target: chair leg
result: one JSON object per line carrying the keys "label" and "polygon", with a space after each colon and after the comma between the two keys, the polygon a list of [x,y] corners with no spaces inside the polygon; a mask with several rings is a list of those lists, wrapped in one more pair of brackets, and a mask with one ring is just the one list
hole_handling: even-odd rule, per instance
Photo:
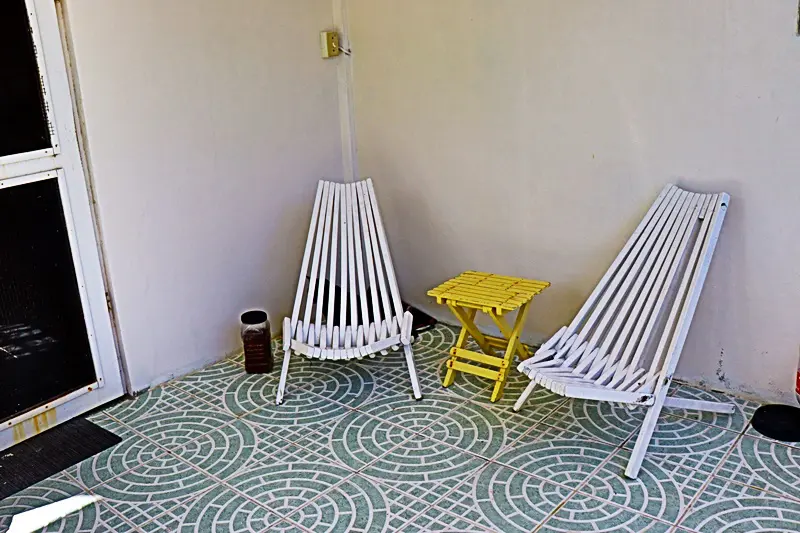
{"label": "chair leg", "polygon": [[631,479],[637,479],[642,463],[656,426],[663,404],[663,399],[659,402],[657,397],[656,402],[653,406],[649,407],[643,422],[633,450],[625,472],[625,476]]}
{"label": "chair leg", "polygon": [[291,350],[287,349],[285,352],[284,356],[279,384],[277,391],[276,398],[276,404],[279,405],[283,404],[285,390],[289,367],[290,358],[291,354]]}
{"label": "chair leg", "polygon": [[422,399],[422,395],[416,371],[413,357],[413,353],[411,345],[404,345],[405,356],[412,385],[414,397],[418,400]]}
{"label": "chair leg", "polygon": [[515,403],[513,407],[513,412],[519,412],[523,405],[527,400],[533,392],[537,384],[532,379],[526,388]]}

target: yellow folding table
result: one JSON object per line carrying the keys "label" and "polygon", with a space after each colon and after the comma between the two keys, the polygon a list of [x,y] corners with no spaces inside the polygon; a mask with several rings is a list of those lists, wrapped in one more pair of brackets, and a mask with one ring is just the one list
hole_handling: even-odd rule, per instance
{"label": "yellow folding table", "polygon": [[[527,347],[520,342],[520,335],[527,316],[529,305],[533,297],[549,286],[549,282],[497,275],[483,272],[467,271],[429,291],[428,295],[436,298],[437,302],[447,306],[463,326],[456,343],[450,350],[451,357],[446,364],[448,369],[442,385],[446,388],[454,382],[456,372],[465,372],[496,381],[490,400],[494,403],[502,397],[504,385],[516,353],[524,360],[531,356]],[[479,330],[474,321],[478,311],[486,312],[496,324],[502,337],[486,335]],[[509,326],[502,315],[518,310],[513,327]],[[474,340],[483,353],[465,349],[469,337]]]}

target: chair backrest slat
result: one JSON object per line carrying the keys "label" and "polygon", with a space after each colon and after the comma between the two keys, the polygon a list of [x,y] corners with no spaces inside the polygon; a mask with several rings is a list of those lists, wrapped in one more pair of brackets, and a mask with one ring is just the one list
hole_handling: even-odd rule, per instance
{"label": "chair backrest slat", "polygon": [[[645,227],[638,234],[627,253],[621,265],[615,272],[587,321],[583,326],[574,345],[579,346],[589,335],[595,331],[595,325],[605,313],[610,300],[616,292],[619,286],[626,278],[640,250],[652,232],[664,210],[671,207],[675,200],[677,189],[673,187],[668,192],[664,202],[661,202],[656,210],[650,217]],[[600,336],[596,334],[592,336],[584,356],[593,353]],[[601,353],[600,357],[606,355]]]}
{"label": "chair backrest slat", "polygon": [[[669,269],[661,286],[656,302],[641,336],[636,344],[632,344],[631,349],[635,348],[632,360],[627,372],[627,379],[631,378],[638,368],[647,348],[650,344],[652,336],[662,316],[665,307],[670,301],[669,295],[673,288],[679,274],[681,265],[685,263],[686,254],[697,226],[698,218],[707,207],[710,197],[704,194],[696,205],[676,253],[671,255]],[[664,330],[669,328],[668,323]]]}
{"label": "chair backrest slat", "polygon": [[[360,310],[361,312],[359,325],[362,326],[362,330],[367,330],[369,321],[369,315],[366,291],[366,275],[364,270],[363,253],[362,249],[363,243],[361,226],[359,220],[357,193],[355,184],[347,184],[351,199],[351,210],[353,225],[353,242],[356,260],[356,275],[358,282],[358,291],[361,305]],[[363,336],[366,331],[362,331],[362,335],[356,335],[357,328],[356,324],[352,324],[353,334],[356,339],[356,346],[362,346],[364,340]]]}
{"label": "chair backrest slat", "polygon": [[400,295],[387,238],[383,224],[382,219],[373,184],[371,179],[366,179],[366,185],[370,198],[379,242],[381,249],[392,299],[392,305],[398,322],[402,319],[403,315],[402,301]]}
{"label": "chair backrest slat", "polygon": [[314,204],[313,204],[311,221],[302,261],[297,289],[291,319],[291,326],[294,330],[297,324],[302,303],[302,297],[305,289],[306,277],[308,273],[308,268],[315,235],[324,185],[324,182],[320,181],[317,188]]}
{"label": "chair backrest slat", "polygon": [[567,341],[581,326],[589,313],[590,313],[621,265],[626,259],[628,254],[637,241],[640,234],[648,225],[652,217],[656,212],[662,203],[675,187],[672,185],[667,185],[661,192],[656,200],[637,227],[619,254],[612,263],[584,304],[574,318],[558,342],[558,349],[562,348]]}
{"label": "chair backrest slat", "polygon": [[[349,237],[350,225],[348,222],[348,206],[345,185],[337,184],[339,190],[340,200],[341,240],[341,259],[342,263],[341,276],[340,308],[339,315],[339,348],[344,347],[346,333],[348,302],[348,282],[350,274],[350,264],[352,253],[352,248],[347,245],[351,242]],[[348,253],[348,248],[350,248],[350,253]]]}
{"label": "chair backrest slat", "polygon": [[356,271],[357,267],[355,259],[355,224],[353,214],[353,207],[352,186],[348,184],[343,186],[346,197],[347,219],[349,275],[350,297],[350,323],[351,339],[354,344],[358,320],[357,278]]}
{"label": "chair backrest slat", "polygon": [[[630,255],[631,262],[630,267],[621,280],[613,297],[605,310],[598,326],[589,342],[590,350],[599,345],[601,356],[606,356],[610,347],[610,343],[615,339],[615,333],[612,327],[609,331],[609,326],[615,318],[623,313],[624,302],[632,285],[642,274],[642,269],[672,216],[682,204],[688,193],[681,191],[677,194],[673,195],[672,199],[665,209],[660,212],[655,219],[655,223],[649,232],[642,236],[638,245],[638,250]],[[592,364],[592,369],[598,368],[599,360]]]}
{"label": "chair backrest slat", "polygon": [[[382,252],[378,242],[377,227],[376,228],[375,211],[368,189],[367,184],[362,182],[361,185],[361,195],[363,199],[366,210],[367,219],[370,231],[369,232],[370,239],[369,244],[372,249],[372,254],[375,264],[375,272],[378,283],[380,302],[382,304],[383,316],[387,323],[391,323],[392,315],[391,297],[387,288],[386,275],[384,268],[384,262],[382,258]],[[378,323],[377,326],[379,339],[388,332],[388,326],[385,332]],[[373,293],[377,292],[373,287]]]}
{"label": "chair backrest slat", "polygon": [[319,343],[322,326],[322,319],[324,304],[325,288],[327,284],[327,268],[330,258],[329,253],[329,249],[331,229],[331,222],[333,218],[333,212],[335,192],[335,184],[332,182],[329,186],[322,237],[322,246],[320,259],[319,276],[317,287],[317,293],[315,311],[315,342]]}
{"label": "chair backrest slat", "polygon": [[[362,236],[361,243],[364,249],[368,277],[370,290],[370,296],[372,307],[372,320],[367,323],[381,324],[381,314],[378,299],[379,295],[376,275],[375,260],[371,244],[370,226],[367,214],[368,207],[365,202],[365,198],[363,193],[362,182],[356,182],[356,193],[359,209],[359,214],[361,218]],[[374,339],[370,339],[368,342],[374,341]]]}
{"label": "chair backrest slat", "polygon": [[302,333],[302,339],[307,340],[313,305],[320,259],[320,255],[322,243],[322,236],[327,209],[327,204],[329,189],[329,182],[323,182],[323,191],[319,218],[317,222],[317,228],[310,274],[309,277],[309,284],[304,312],[303,325],[305,329]]}
{"label": "chair backrest slat", "polygon": [[[336,280],[338,264],[337,258],[338,250],[339,222],[340,214],[340,184],[332,184],[334,196],[331,226],[332,233],[331,248],[330,275],[328,286],[328,301],[326,314],[327,332],[327,346],[334,346],[333,341],[333,330],[335,323],[335,308]],[[335,345],[338,347],[338,338]]]}
{"label": "chair backrest slat", "polygon": [[[718,221],[717,233],[721,227],[718,205],[720,195],[715,194],[710,199],[704,212],[700,230],[695,240],[691,255],[685,270],[665,328],[656,351],[647,376],[665,375],[666,369],[670,375],[677,364],[677,359],[682,349],[699,295],[716,241],[716,237],[711,237],[713,229]],[[656,380],[656,390],[663,386],[663,380]]]}
{"label": "chair backrest slat", "polygon": [[686,231],[691,217],[696,216],[698,203],[701,199],[701,195],[692,193],[689,198],[684,204],[679,215],[675,220],[657,258],[655,254],[651,257],[655,262],[643,286],[618,338],[611,352],[611,358],[616,360],[619,354],[622,354],[611,382],[618,380],[625,375],[634,348],[641,332],[650,315],[656,296],[660,289],[675,253]]}
{"label": "chair backrest slat", "polygon": [[639,267],[634,269],[625,281],[615,300],[619,308],[615,314],[604,317],[604,321],[610,321],[613,317],[613,321],[600,346],[600,353],[609,355],[605,363],[605,372],[617,363],[620,352],[612,349],[612,344],[618,339],[625,324],[636,320],[636,314],[630,313],[635,303],[643,300],[642,289],[647,280],[655,277],[657,269],[656,259],[661,256],[669,235],[674,233],[677,229],[676,221],[681,219],[688,209],[694,195],[682,191],[672,209],[663,212],[659,221],[657,231],[654,231],[645,247],[641,251],[636,262]]}

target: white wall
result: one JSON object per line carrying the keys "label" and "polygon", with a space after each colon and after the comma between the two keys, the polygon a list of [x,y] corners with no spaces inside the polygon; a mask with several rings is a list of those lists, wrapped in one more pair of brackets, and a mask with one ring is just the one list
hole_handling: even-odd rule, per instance
{"label": "white wall", "polygon": [[213,0],[65,0],[86,123],[90,161],[122,343],[135,391],[223,356],[238,346],[238,313],[251,306],[266,306],[276,328],[290,307],[316,183],[322,177],[340,178],[342,170],[335,64],[319,59],[318,31],[332,24],[331,0],[238,0],[232,3]]}
{"label": "white wall", "polygon": [[763,397],[791,399],[800,338],[800,209],[800,39],[796,35],[797,0],[625,0],[348,0],[354,63],[355,120],[360,172],[375,177],[405,297],[431,311],[438,311],[424,291],[466,268],[548,279],[554,285],[535,302],[529,334],[550,334],[572,317],[663,185],[671,181],[702,192],[724,190],[732,194],[730,210],[678,373],[683,377]]}

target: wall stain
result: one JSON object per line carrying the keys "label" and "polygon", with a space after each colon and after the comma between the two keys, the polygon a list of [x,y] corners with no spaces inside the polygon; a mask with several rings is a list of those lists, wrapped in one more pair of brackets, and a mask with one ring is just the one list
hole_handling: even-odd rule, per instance
{"label": "wall stain", "polygon": [[731,386],[730,380],[727,377],[724,370],[724,356],[725,358],[724,348],[721,348],[718,363],[716,371],[716,375],[717,379],[727,387],[730,388]]}

